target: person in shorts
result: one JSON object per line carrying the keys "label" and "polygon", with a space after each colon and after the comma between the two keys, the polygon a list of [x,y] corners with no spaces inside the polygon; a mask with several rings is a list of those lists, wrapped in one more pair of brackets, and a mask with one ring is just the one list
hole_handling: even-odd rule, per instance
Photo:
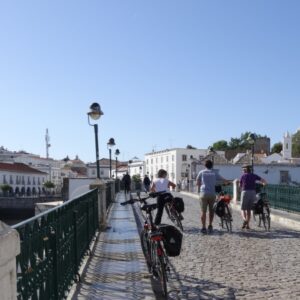
{"label": "person in shorts", "polygon": [[241,193],[241,209],[243,221],[242,229],[250,229],[249,222],[250,224],[251,214],[251,210],[253,206],[253,204],[256,200],[256,183],[257,181],[263,183],[261,184],[266,184],[265,180],[259,176],[253,173],[252,172],[252,167],[249,165],[243,165],[242,168],[244,173],[243,174],[240,179],[240,184],[239,182]]}
{"label": "person in shorts", "polygon": [[207,208],[209,212],[208,231],[212,232],[213,228],[212,223],[213,223],[214,213],[213,207],[216,197],[215,187],[217,182],[229,182],[213,170],[213,162],[210,160],[206,160],[205,165],[205,169],[200,171],[196,177],[196,181],[200,191],[200,195],[201,217],[202,226],[201,233],[207,233],[206,224],[206,220]]}

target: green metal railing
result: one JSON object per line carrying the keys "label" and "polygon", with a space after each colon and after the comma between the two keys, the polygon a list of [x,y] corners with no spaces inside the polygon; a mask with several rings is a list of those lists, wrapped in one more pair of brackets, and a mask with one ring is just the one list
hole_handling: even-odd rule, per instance
{"label": "green metal railing", "polygon": [[82,196],[68,201],[60,206],[47,211],[12,227],[19,232],[21,245],[21,252],[17,257],[17,287],[18,299],[53,299],[57,300],[66,298],[73,282],[77,280],[79,276],[78,271],[84,256],[89,250],[89,246],[99,227],[98,212],[98,197],[97,188]]}
{"label": "green metal railing", "polygon": [[269,200],[271,207],[289,212],[300,213],[300,189],[299,187],[295,187],[284,185],[275,185],[269,184],[264,187],[263,191],[266,192],[268,200]]}
{"label": "green metal railing", "polygon": [[222,187],[222,191],[223,189],[224,193],[229,194],[232,198],[233,196],[233,185],[231,184],[229,185],[223,185]]}

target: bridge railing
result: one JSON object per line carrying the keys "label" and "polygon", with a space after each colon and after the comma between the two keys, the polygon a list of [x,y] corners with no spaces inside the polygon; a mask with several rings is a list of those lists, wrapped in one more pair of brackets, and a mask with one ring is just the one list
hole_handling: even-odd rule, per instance
{"label": "bridge railing", "polygon": [[84,256],[89,250],[89,246],[97,231],[101,222],[99,219],[99,189],[94,189],[79,197],[68,201],[58,206],[12,227],[18,231],[20,238],[21,253],[17,257],[17,289],[18,299],[65,299],[72,285],[79,277],[78,272]]}
{"label": "bridge railing", "polygon": [[300,213],[300,187],[296,187],[287,185],[278,185],[268,184],[264,187],[264,191],[266,192],[268,200],[269,200],[271,207],[289,212],[298,213]]}
{"label": "bridge railing", "polygon": [[68,201],[57,207],[49,210],[23,222],[11,227],[19,232],[21,252],[17,257],[17,299],[65,299],[67,296],[72,284],[79,279],[79,269],[85,255],[90,252],[89,247],[97,231],[105,226],[105,221],[106,211],[115,196],[115,185],[114,181],[103,183],[93,183],[90,188],[97,187],[87,193]]}

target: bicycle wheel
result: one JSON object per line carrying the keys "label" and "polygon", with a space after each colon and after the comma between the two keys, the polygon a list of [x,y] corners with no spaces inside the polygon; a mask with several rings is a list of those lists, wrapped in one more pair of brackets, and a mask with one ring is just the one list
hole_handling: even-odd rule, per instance
{"label": "bicycle wheel", "polygon": [[172,213],[174,217],[175,225],[182,231],[183,231],[183,227],[182,223],[180,219],[180,217],[177,211],[174,209],[172,212]]}
{"label": "bicycle wheel", "polygon": [[263,211],[260,215],[260,219],[262,223],[265,230],[267,230],[267,225],[265,212]]}
{"label": "bicycle wheel", "polygon": [[264,207],[265,223],[266,223],[265,228],[268,231],[270,231],[270,224],[271,220],[270,215],[270,209],[268,207]]}
{"label": "bicycle wheel", "polygon": [[[166,265],[164,257],[164,252],[162,252],[162,255],[156,257],[158,257],[159,266],[158,268],[160,283],[162,288],[162,292],[164,297],[167,297],[167,280]],[[160,245],[159,247],[161,247]]]}
{"label": "bicycle wheel", "polygon": [[170,207],[168,203],[165,205],[165,209],[169,218],[169,220],[170,218],[172,222],[173,221],[171,216]]}
{"label": "bicycle wheel", "polygon": [[152,264],[151,259],[150,247],[149,243],[148,234],[147,230],[143,229],[140,234],[140,237],[142,249],[145,257],[148,268],[150,270]]}
{"label": "bicycle wheel", "polygon": [[232,218],[231,213],[227,204],[225,207],[225,215],[224,217],[226,225],[227,231],[231,233],[232,231]]}

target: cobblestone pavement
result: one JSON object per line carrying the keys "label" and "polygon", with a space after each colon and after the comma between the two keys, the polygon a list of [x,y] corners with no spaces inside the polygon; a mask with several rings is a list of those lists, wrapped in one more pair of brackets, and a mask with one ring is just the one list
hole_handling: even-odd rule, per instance
{"label": "cobblestone pavement", "polygon": [[[252,219],[251,224],[251,230],[242,230],[240,212],[233,210],[233,230],[231,234],[220,228],[217,216],[214,221],[214,230],[212,234],[204,235],[200,233],[200,206],[198,200],[188,196],[181,195],[185,200],[184,224],[184,237],[181,255],[170,259],[173,268],[172,278],[169,283],[169,299],[289,299],[300,299],[300,231],[288,229],[271,221],[271,232],[266,232],[261,228],[257,227]],[[163,222],[170,223],[164,214]]]}
{"label": "cobblestone pavement", "polygon": [[[212,234],[202,235],[200,231],[200,206],[198,200],[190,196],[179,194],[185,200],[185,208],[183,224],[184,228],[184,236],[182,249],[180,257],[170,257],[171,269],[168,285],[168,299],[185,300],[210,299],[300,299],[300,231],[288,229],[271,221],[271,232],[265,232],[262,228],[258,228],[252,219],[251,230],[242,230],[240,212],[233,210],[233,230],[231,234],[220,228],[217,216],[214,222],[214,230]],[[159,300],[163,299],[157,291],[153,292],[156,288],[149,275],[142,252],[138,233],[133,211],[130,205],[124,207],[115,202],[112,207],[108,222],[109,227],[100,237],[95,246],[95,253],[91,258],[72,299],[94,299],[113,300],[130,299]],[[118,194],[117,202],[124,201],[124,194]],[[163,222],[172,224],[164,212]],[[137,219],[141,218],[140,210],[136,209]]]}

